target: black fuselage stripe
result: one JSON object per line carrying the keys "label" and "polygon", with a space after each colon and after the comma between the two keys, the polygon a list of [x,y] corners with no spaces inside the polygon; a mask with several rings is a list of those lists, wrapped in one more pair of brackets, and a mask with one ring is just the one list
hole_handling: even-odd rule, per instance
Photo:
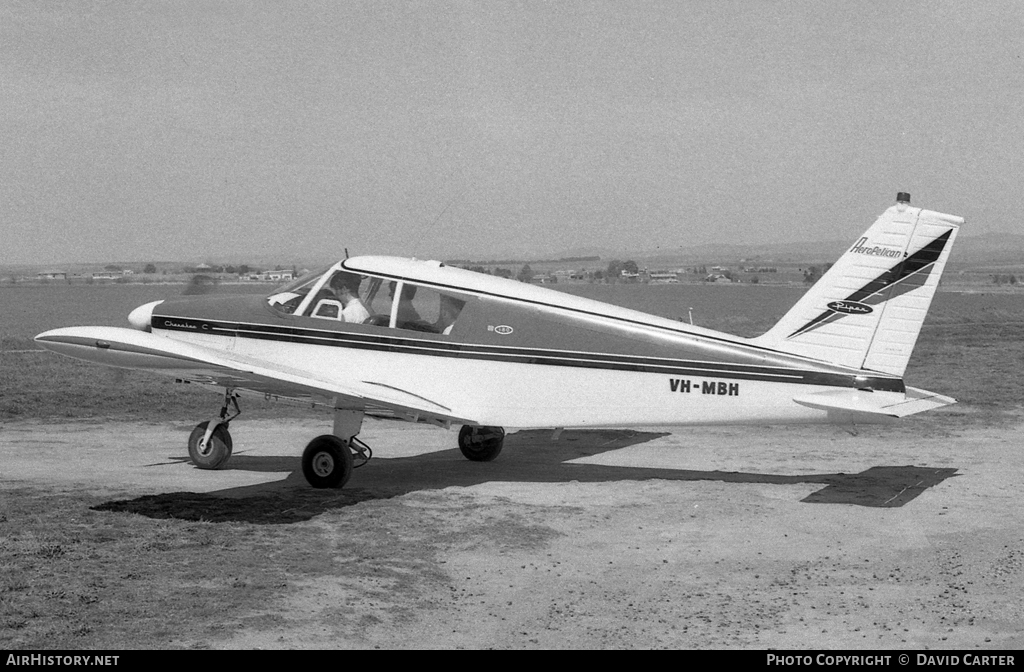
{"label": "black fuselage stripe", "polygon": [[[392,353],[411,354],[512,363],[517,363],[689,376],[862,388],[901,392],[905,390],[902,379],[781,368],[620,355],[449,343],[389,336],[376,336],[267,325],[245,325],[238,323],[220,323],[192,318],[171,318],[154,316],[154,327],[187,333],[198,333],[252,339],[340,347]],[[189,324],[199,327],[190,329]]]}
{"label": "black fuselage stripe", "polygon": [[[800,377],[793,369],[765,366],[627,355],[546,349],[454,343],[389,336],[382,336],[265,325],[237,323],[217,323],[189,318],[161,318],[164,322],[156,327],[189,333],[202,333],[265,340],[276,340],[349,347],[425,352],[441,355],[452,354],[457,356],[478,355],[501,357],[540,358],[559,358],[571,360],[628,363],[664,367],[678,367],[681,362],[689,367],[709,370],[743,371],[771,376]],[[181,325],[190,321],[207,325],[201,330],[187,328]]]}

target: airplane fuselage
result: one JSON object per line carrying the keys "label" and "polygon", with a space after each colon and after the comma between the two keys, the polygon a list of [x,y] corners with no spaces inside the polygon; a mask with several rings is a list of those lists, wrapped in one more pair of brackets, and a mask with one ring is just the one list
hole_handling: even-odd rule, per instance
{"label": "airplane fuselage", "polygon": [[[158,304],[152,316],[152,333],[264,361],[347,380],[354,378],[400,389],[427,399],[443,399],[454,416],[472,418],[482,424],[518,427],[568,427],[836,421],[836,414],[794,403],[793,397],[837,388],[903,395],[904,386],[901,378],[839,367],[754,346],[745,339],[540,288],[437,265],[420,267],[429,262],[409,262],[407,274],[380,273],[381,280],[416,284],[456,295],[466,302],[450,335],[367,324],[357,324],[282,313],[260,298],[179,299]],[[372,263],[357,266],[365,278]]]}

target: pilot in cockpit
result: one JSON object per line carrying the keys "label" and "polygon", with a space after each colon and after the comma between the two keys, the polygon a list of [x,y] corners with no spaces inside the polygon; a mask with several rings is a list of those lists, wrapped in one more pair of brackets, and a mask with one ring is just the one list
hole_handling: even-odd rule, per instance
{"label": "pilot in cockpit", "polygon": [[349,273],[339,272],[330,280],[330,285],[343,305],[341,316],[345,322],[361,324],[370,317],[370,313],[365,307],[358,296],[360,280],[359,276]]}

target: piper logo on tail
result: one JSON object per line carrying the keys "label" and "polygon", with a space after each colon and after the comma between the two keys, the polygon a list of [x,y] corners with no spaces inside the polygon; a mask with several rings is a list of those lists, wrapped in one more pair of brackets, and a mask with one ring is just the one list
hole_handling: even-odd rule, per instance
{"label": "piper logo on tail", "polygon": [[835,301],[827,304],[828,308],[833,311],[848,314],[868,314],[874,311],[869,305],[854,301]]}

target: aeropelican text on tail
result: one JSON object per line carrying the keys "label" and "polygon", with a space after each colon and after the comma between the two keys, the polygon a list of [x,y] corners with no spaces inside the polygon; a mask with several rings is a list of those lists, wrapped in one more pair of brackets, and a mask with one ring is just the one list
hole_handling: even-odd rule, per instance
{"label": "aeropelican text on tail", "polygon": [[963,218],[910,206],[910,195],[900,192],[895,205],[887,209],[771,330],[754,340],[758,345],[839,365],[903,376]]}

